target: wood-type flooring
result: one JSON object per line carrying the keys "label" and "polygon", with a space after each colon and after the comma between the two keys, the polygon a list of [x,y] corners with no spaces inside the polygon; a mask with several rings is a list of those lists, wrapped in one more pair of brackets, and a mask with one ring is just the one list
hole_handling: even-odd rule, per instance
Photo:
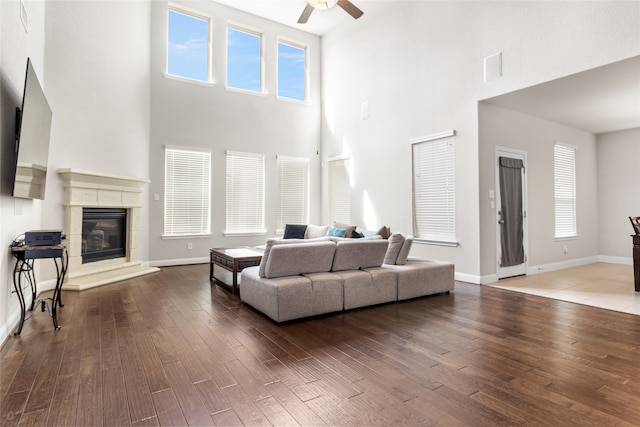
{"label": "wood-type flooring", "polygon": [[561,426],[640,426],[640,316],[616,312],[499,289],[457,282],[455,292],[329,315],[278,325],[208,280],[208,264],[162,268],[160,272],[84,291],[62,293],[64,307],[59,310],[60,331],[54,331],[47,313],[38,311],[25,324],[21,337],[8,337],[0,352],[0,425],[7,426],[231,425],[440,426],[550,425]]}

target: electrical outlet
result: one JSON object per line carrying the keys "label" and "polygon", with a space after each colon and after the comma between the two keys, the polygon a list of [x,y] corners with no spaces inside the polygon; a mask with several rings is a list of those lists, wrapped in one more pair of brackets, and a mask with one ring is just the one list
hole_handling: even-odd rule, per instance
{"label": "electrical outlet", "polygon": [[192,250],[193,249],[193,245],[190,241],[187,246],[188,250]]}
{"label": "electrical outlet", "polygon": [[568,253],[568,247],[565,245],[563,248],[563,253],[566,254]]}

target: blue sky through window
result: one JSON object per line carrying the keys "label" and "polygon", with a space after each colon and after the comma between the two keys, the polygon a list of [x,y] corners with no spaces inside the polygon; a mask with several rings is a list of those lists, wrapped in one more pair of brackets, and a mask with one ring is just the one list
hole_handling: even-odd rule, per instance
{"label": "blue sky through window", "polygon": [[204,81],[208,81],[209,29],[209,22],[205,20],[171,10],[168,11],[168,49],[167,72],[172,75]]}
{"label": "blue sky through window", "polygon": [[278,43],[278,96],[299,100],[305,100],[305,49],[297,47],[284,43]]}
{"label": "blue sky through window", "polygon": [[257,92],[261,92],[261,36],[233,28],[228,27],[227,78],[227,86]]}

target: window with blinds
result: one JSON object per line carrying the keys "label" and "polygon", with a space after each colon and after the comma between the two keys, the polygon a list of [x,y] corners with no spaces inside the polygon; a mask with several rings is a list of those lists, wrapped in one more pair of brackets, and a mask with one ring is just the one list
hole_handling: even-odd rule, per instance
{"label": "window with blinds", "polygon": [[265,179],[264,155],[260,154],[227,151],[226,156],[226,227],[225,234],[261,234],[266,232],[264,223]]}
{"label": "window with blinds", "polygon": [[576,210],[575,160],[576,147],[556,142],[554,146],[554,190],[555,212],[555,238],[560,239],[577,237]]}
{"label": "window with blinds", "polygon": [[413,186],[413,232],[416,240],[445,245],[457,245],[455,231],[455,196],[454,131],[450,131],[439,134],[412,140]]}
{"label": "window with blinds", "polygon": [[211,152],[194,149],[165,147],[165,183],[164,224],[164,236],[210,235],[211,156]]}
{"label": "window with blinds", "polygon": [[329,159],[328,163],[329,209],[329,215],[330,225],[335,222],[350,223],[350,193],[349,158],[342,157],[340,158]]}
{"label": "window with blinds", "polygon": [[309,179],[310,163],[309,159],[277,156],[278,196],[276,233],[283,232],[286,224],[309,224]]}

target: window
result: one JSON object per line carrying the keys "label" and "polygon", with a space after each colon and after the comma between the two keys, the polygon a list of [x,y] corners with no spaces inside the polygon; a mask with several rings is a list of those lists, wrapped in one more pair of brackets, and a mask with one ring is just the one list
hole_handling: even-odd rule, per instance
{"label": "window", "polygon": [[337,158],[328,160],[329,200],[329,219],[332,225],[335,221],[350,224],[350,176],[349,172],[350,162],[350,158]]}
{"label": "window", "polygon": [[262,92],[262,69],[261,46],[261,36],[262,35],[244,30],[228,27],[227,54],[227,86],[233,88],[241,89],[256,92]]}
{"label": "window", "polygon": [[264,220],[264,155],[258,154],[234,152],[228,151],[226,157],[226,234],[244,234],[265,233]]}
{"label": "window", "polygon": [[555,142],[554,148],[554,184],[555,206],[555,238],[559,239],[577,237],[576,212],[575,164],[575,147]]}
{"label": "window", "polygon": [[165,194],[164,217],[164,236],[204,235],[210,233],[210,210],[211,176],[210,172],[211,158],[211,152],[192,149],[169,147],[165,148]]}
{"label": "window", "polygon": [[413,180],[413,231],[416,239],[437,244],[457,245],[455,234],[455,179],[454,156],[454,140],[455,130],[412,140]]}
{"label": "window", "polygon": [[278,186],[279,196],[277,208],[277,223],[276,228],[278,232],[283,231],[286,224],[308,224],[309,220],[309,167],[310,163],[309,159],[278,156],[277,161]]}
{"label": "window", "polygon": [[306,87],[305,77],[306,73],[306,49],[282,42],[278,42],[278,96],[281,97],[303,101],[306,99],[305,93]]}
{"label": "window", "polygon": [[167,74],[205,82],[209,80],[209,43],[209,20],[204,18],[169,9],[168,14]]}

